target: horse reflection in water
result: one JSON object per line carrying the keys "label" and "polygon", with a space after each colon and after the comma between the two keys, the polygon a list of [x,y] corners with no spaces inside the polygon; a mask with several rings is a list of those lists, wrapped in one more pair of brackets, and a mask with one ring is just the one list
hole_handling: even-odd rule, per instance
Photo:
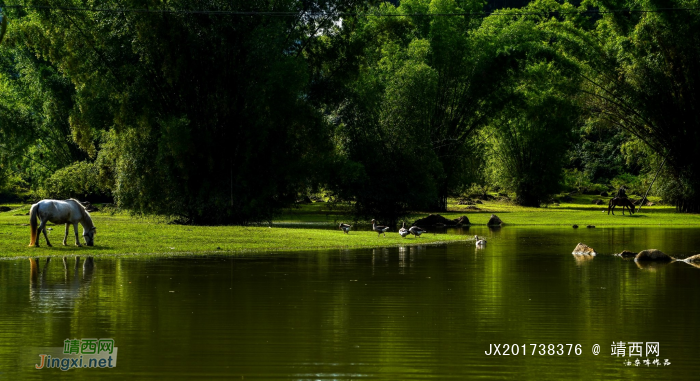
{"label": "horse reflection in water", "polygon": [[88,293],[92,282],[95,265],[93,257],[89,256],[81,263],[80,257],[75,257],[74,265],[71,270],[67,257],[63,257],[63,279],[57,278],[58,270],[49,270],[61,265],[51,265],[51,258],[46,258],[42,270],[40,258],[30,258],[30,299],[39,303],[40,307],[68,307],[76,299]]}

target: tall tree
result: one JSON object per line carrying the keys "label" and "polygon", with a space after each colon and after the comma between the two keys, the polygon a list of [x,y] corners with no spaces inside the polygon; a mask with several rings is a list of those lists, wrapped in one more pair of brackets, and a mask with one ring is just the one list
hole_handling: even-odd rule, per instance
{"label": "tall tree", "polygon": [[[87,152],[98,151],[98,164],[119,204],[136,212],[172,215],[184,222],[205,223],[266,221],[282,206],[294,201],[299,190],[305,187],[318,155],[329,150],[329,132],[319,113],[307,102],[308,66],[304,54],[338,17],[338,13],[354,5],[335,1],[308,2],[291,0],[276,2],[259,1],[239,3],[220,1],[203,3],[195,0],[165,1],[129,1],[125,8],[148,9],[154,12],[88,12],[35,9],[26,16],[25,34],[28,47],[54,65],[71,81],[76,93],[69,118],[73,139]],[[69,7],[83,4],[69,0],[55,1],[36,0],[33,4],[51,7]],[[125,9],[123,2],[107,1],[100,4],[100,8]],[[210,9],[229,13],[188,12],[188,10]]]}
{"label": "tall tree", "polygon": [[586,70],[583,74],[586,99],[593,118],[624,129],[643,141],[661,157],[666,157],[670,175],[676,186],[667,195],[680,212],[700,212],[700,158],[696,153],[700,147],[700,97],[698,84],[700,80],[700,13],[683,9],[700,7],[699,1],[647,0],[636,2],[603,0],[583,2],[586,6],[608,11],[595,19],[577,16],[569,22],[558,25],[560,39],[559,46],[571,56],[576,57]]}
{"label": "tall tree", "polygon": [[[373,192],[357,190],[354,194],[360,208],[369,204],[373,214],[387,213],[390,220],[410,209],[430,207],[446,210],[447,196],[464,187],[465,173],[473,169],[466,165],[475,134],[504,103],[498,90],[508,82],[510,74],[531,48],[524,49],[527,38],[515,26],[504,31],[494,27],[480,29],[481,19],[467,14],[481,9],[481,2],[446,0],[405,0],[397,7],[385,3],[374,11],[384,17],[369,16],[355,21],[359,25],[354,36],[355,44],[349,43],[358,58],[356,76],[348,81],[346,96],[336,98],[335,120],[338,124],[343,151],[350,160],[364,167]],[[371,154],[364,150],[368,145],[360,137],[375,136],[383,145],[373,147]],[[413,192],[421,197],[408,198]],[[394,205],[383,210],[381,205]]]}

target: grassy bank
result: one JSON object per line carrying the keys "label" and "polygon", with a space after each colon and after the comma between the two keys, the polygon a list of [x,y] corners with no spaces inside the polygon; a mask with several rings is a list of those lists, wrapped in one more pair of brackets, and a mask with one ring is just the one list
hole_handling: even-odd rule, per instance
{"label": "grassy bank", "polygon": [[[72,227],[68,239],[68,246],[62,246],[64,227],[52,225],[49,238],[53,247],[47,247],[42,234],[40,248],[28,248],[30,229],[28,225],[29,217],[12,215],[20,213],[0,213],[0,257],[126,254],[232,253],[250,251],[264,251],[368,248],[416,244],[432,244],[441,242],[464,241],[469,237],[443,234],[425,234],[417,239],[412,237],[402,238],[397,234],[396,230],[378,238],[376,233],[371,231],[352,231],[348,234],[335,230],[312,228],[217,226],[189,226],[165,224],[153,220],[132,218],[125,215],[110,216],[98,212],[92,213],[93,221],[98,228],[95,247],[75,247]],[[82,227],[78,232],[82,236]]]}
{"label": "grassy bank", "polygon": [[[66,248],[61,244],[64,232],[63,226],[53,226],[49,237],[55,247],[47,247],[42,239],[42,248],[29,248],[29,217],[24,215],[30,206],[12,205],[13,211],[0,213],[0,257],[68,255],[203,253],[232,253],[248,251],[264,251],[368,248],[423,243],[421,244],[470,240],[468,236],[424,234],[420,239],[399,237],[395,229],[384,238],[369,230],[368,222],[361,223],[348,235],[327,228],[341,221],[352,222],[349,211],[340,206],[326,203],[314,203],[287,210],[271,227],[207,226],[187,226],[167,224],[154,219],[132,218],[125,214],[91,213],[98,230],[95,248],[78,248],[73,245],[72,230]],[[541,208],[523,208],[501,201],[485,201],[481,204],[466,206],[450,203],[448,212],[441,215],[450,218],[466,215],[474,225],[485,225],[491,214],[497,214],[507,226],[549,226],[594,225],[598,227],[633,226],[700,226],[700,215],[676,213],[672,206],[645,206],[639,214],[622,216],[621,211],[609,216],[604,205],[594,205],[593,201],[602,197],[581,195],[568,202]],[[410,216],[408,222],[427,215],[426,211]]]}
{"label": "grassy bank", "polygon": [[[692,214],[676,213],[675,207],[666,205],[643,206],[641,212],[631,216],[626,211],[623,217],[621,207],[615,208],[615,215],[607,215],[607,202],[610,198],[588,195],[576,195],[571,202],[563,202],[557,205],[552,204],[545,207],[537,208],[520,207],[504,201],[487,201],[471,206],[457,205],[456,200],[450,200],[447,212],[439,212],[442,216],[452,219],[462,216],[467,216],[473,225],[486,225],[492,213],[498,215],[506,225],[521,226],[570,226],[574,224],[581,226],[592,225],[603,227],[628,226],[700,226],[700,215]],[[280,218],[280,222],[332,224],[336,221],[344,221],[348,222],[352,220],[347,211],[337,206],[325,203],[314,203],[287,210]],[[426,216],[429,212],[411,214],[407,219],[409,223]],[[595,199],[604,201],[606,205],[594,205]],[[651,201],[658,201],[655,197]]]}

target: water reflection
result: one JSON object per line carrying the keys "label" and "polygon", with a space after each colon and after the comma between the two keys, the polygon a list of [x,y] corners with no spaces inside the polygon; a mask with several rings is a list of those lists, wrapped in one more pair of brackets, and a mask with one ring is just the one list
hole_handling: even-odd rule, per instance
{"label": "water reflection", "polygon": [[[18,346],[59,346],[67,338],[114,337],[119,349],[119,367],[99,374],[99,378],[236,379],[470,379],[477,378],[566,379],[619,379],[673,375],[678,379],[692,378],[700,369],[695,357],[700,351],[700,338],[693,328],[700,317],[700,294],[687,291],[700,288],[700,271],[678,263],[648,271],[611,254],[626,248],[637,251],[656,246],[679,259],[695,253],[700,245],[700,230],[634,229],[523,229],[507,226],[496,230],[472,226],[467,234],[487,237],[489,246],[478,251],[473,243],[395,247],[379,249],[243,254],[233,256],[137,258],[131,257],[100,257],[98,266],[87,266],[87,261],[30,261],[30,288],[27,284],[27,261],[0,261],[0,360],[0,378],[28,379],[54,376],[75,379],[93,379],[98,372],[44,373],[28,370],[15,373]],[[607,349],[612,341],[660,341],[662,357],[670,359],[673,368],[625,368],[609,351],[597,356],[590,354],[593,343]],[[584,348],[581,356],[485,356],[491,343],[543,344],[574,343]],[[590,259],[569,256],[577,242],[584,242],[603,254]]]}
{"label": "water reflection", "polygon": [[656,271],[669,265],[674,262],[668,261],[634,261],[634,262],[639,269],[647,270],[652,271]]}
{"label": "water reflection", "polygon": [[46,258],[43,267],[39,258],[30,258],[30,286],[29,298],[38,309],[69,308],[75,300],[88,293],[92,282],[95,266],[93,257],[89,256],[81,263],[80,257],[76,255],[72,269],[67,258],[63,256],[61,265],[52,264],[52,258]]}
{"label": "water reflection", "polygon": [[577,266],[581,266],[586,264],[593,260],[596,256],[588,255],[573,254],[572,256],[573,256]]}

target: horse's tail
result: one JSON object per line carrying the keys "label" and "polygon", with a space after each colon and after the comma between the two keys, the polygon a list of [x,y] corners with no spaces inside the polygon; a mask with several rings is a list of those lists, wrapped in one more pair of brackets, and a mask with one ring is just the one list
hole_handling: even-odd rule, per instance
{"label": "horse's tail", "polygon": [[37,223],[38,205],[40,204],[33,204],[30,210],[30,223],[31,235],[30,242],[29,246],[31,247],[36,245],[37,238]]}

